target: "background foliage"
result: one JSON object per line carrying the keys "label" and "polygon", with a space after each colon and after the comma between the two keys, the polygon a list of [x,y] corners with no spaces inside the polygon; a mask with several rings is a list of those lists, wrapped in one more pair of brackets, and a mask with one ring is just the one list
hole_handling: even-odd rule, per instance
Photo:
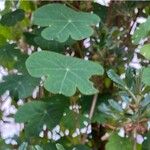
{"label": "background foliage", "polygon": [[[0,63],[2,70],[5,72],[0,80],[0,90],[1,124],[7,123],[4,114],[4,104],[8,97],[12,99],[11,104],[16,111],[6,116],[15,120],[21,127],[19,131],[19,135],[14,134],[11,138],[9,136],[4,138],[1,129],[0,149],[7,150],[11,150],[15,149],[22,150],[103,150],[150,150],[150,68],[149,64],[150,60],[150,41],[149,37],[150,33],[150,2],[146,1],[110,1],[108,6],[92,1],[28,1],[22,0],[12,1],[5,1],[5,8],[0,11]],[[20,107],[20,101],[22,102]]]}

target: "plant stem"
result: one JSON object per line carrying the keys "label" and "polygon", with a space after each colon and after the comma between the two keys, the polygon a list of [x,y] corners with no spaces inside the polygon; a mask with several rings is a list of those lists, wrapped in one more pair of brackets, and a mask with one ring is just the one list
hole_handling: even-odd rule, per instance
{"label": "plant stem", "polygon": [[[98,94],[95,94],[93,98],[90,110],[89,115],[89,119],[91,120],[93,116],[96,104],[98,96]],[[89,126],[88,124],[86,131],[81,140],[81,143],[84,144],[85,144],[88,134],[87,136],[88,125]]]}
{"label": "plant stem", "polygon": [[98,96],[98,94],[95,94],[93,98],[91,107],[89,115],[90,121],[92,119],[94,112],[97,100]]}
{"label": "plant stem", "polygon": [[136,97],[129,88],[125,87],[125,90],[128,92],[135,102],[136,103],[137,102],[137,98]]}

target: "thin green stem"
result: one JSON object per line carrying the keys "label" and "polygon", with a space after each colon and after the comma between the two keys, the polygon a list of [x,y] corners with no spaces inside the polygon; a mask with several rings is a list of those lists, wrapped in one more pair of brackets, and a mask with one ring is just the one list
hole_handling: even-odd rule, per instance
{"label": "thin green stem", "polygon": [[135,102],[136,103],[137,103],[137,99],[133,92],[127,87],[125,87],[125,89],[129,94]]}
{"label": "thin green stem", "polygon": [[137,147],[136,136],[137,135],[136,128],[133,132],[133,137],[134,141],[133,150],[137,150]]}

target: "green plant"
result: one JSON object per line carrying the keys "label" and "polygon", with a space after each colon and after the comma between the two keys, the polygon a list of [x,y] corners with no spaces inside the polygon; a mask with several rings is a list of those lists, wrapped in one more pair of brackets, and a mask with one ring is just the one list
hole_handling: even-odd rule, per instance
{"label": "green plant", "polygon": [[[13,117],[17,123],[23,123],[24,127],[19,136],[14,136],[15,144],[5,144],[4,139],[0,140],[0,149],[37,150],[118,150],[149,150],[150,134],[149,130],[150,114],[150,46],[149,42],[150,24],[150,2],[121,1],[119,2],[111,1],[108,8],[92,1],[83,2],[81,1],[26,1],[22,0],[16,1],[5,1],[5,9],[0,12],[1,17],[0,24],[0,65],[7,70],[7,75],[3,76],[0,82],[0,96],[8,90],[12,100],[12,104],[18,109]],[[140,62],[141,68],[137,69],[130,65],[135,55]],[[139,17],[145,17],[146,21],[137,26],[133,35],[131,34]],[[19,107],[18,103],[19,99],[23,99],[23,105]],[[3,111],[0,118],[3,122]],[[142,141],[138,141],[140,137]]]}

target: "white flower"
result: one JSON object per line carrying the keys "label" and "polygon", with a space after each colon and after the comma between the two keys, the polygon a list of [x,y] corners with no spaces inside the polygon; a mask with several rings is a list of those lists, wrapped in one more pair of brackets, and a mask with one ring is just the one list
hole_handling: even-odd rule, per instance
{"label": "white flower", "polygon": [[137,134],[136,139],[136,140],[138,144],[142,144],[144,140],[143,136],[139,134]]}
{"label": "white flower", "polygon": [[125,137],[125,132],[124,128],[120,128],[119,132],[118,133],[119,136],[121,137]]}

